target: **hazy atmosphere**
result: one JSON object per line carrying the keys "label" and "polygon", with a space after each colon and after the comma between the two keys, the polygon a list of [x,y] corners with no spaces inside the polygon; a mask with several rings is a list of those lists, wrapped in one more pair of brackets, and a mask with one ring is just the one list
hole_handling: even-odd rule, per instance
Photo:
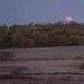
{"label": "hazy atmosphere", "polygon": [[0,0],[0,84],[84,84],[84,0]]}
{"label": "hazy atmosphere", "polygon": [[66,16],[71,16],[75,21],[80,22],[84,22],[84,10],[83,12],[84,4],[84,0],[0,0],[0,24],[26,24],[31,22],[38,23],[54,22],[56,22],[60,19],[58,18],[62,19]]}

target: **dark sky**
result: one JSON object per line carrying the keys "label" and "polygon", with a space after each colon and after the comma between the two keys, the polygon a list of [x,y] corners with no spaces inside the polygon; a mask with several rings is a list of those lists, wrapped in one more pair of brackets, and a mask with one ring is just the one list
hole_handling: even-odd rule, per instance
{"label": "dark sky", "polygon": [[26,24],[32,22],[39,23],[54,22],[58,21],[59,18],[62,19],[66,16],[71,16],[75,21],[84,22],[84,0],[0,0],[0,24]]}

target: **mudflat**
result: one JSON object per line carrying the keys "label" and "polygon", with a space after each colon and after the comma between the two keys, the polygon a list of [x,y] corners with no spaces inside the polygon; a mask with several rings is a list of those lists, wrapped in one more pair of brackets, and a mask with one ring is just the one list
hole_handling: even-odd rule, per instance
{"label": "mudflat", "polygon": [[[3,56],[7,59],[0,60],[0,84],[84,84],[84,46],[58,46],[56,47],[37,48],[24,48],[6,49],[1,49],[0,52],[1,54],[0,56],[1,56],[5,55]],[[11,55],[12,57],[10,60],[8,56]],[[7,55],[8,58],[6,58],[6,55]],[[2,51],[4,52],[2,53],[1,53]],[[4,53],[5,53],[7,54],[3,54]]]}

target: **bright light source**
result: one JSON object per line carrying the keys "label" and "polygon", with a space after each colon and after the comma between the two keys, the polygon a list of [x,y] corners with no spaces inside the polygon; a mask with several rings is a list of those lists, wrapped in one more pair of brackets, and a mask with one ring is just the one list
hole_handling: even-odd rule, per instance
{"label": "bright light source", "polygon": [[73,21],[73,18],[70,16],[66,16],[64,20],[64,23],[69,23]]}

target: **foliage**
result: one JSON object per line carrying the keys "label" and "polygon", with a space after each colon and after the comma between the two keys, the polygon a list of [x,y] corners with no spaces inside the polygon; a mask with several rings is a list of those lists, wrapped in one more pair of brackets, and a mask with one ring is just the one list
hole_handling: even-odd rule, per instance
{"label": "foliage", "polygon": [[84,45],[84,25],[82,24],[73,23],[65,24],[60,23],[58,24],[59,23],[50,24],[52,23],[48,24],[32,24],[34,23],[27,25],[13,25],[9,27],[9,30],[7,26],[1,26],[0,29],[0,48],[4,48],[19,47],[43,47],[58,46],[62,46],[77,45]]}

